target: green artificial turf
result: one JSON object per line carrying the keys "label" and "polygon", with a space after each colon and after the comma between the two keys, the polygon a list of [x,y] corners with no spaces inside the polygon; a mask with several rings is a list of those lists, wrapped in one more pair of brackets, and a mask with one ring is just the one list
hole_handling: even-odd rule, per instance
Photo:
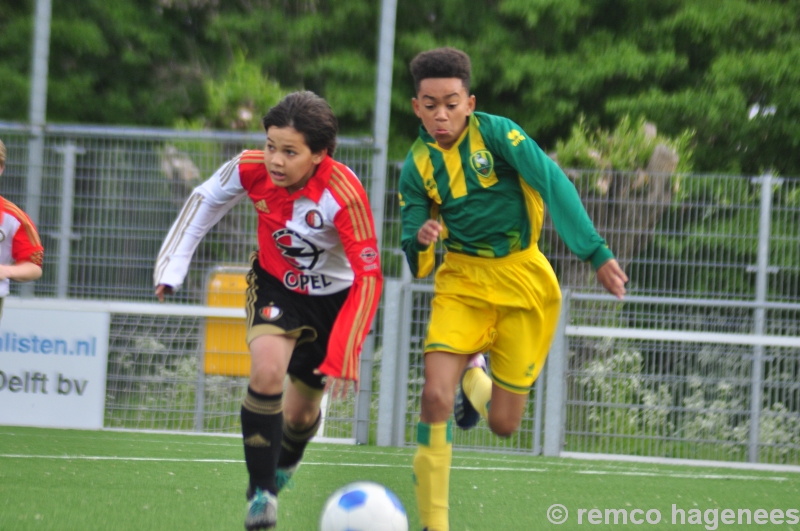
{"label": "green artificial turf", "polygon": [[[206,531],[243,529],[246,475],[239,438],[176,434],[0,427],[0,530],[46,530],[63,531],[122,530]],[[569,529],[620,529],[622,521],[605,523],[605,510],[643,510],[633,517],[643,519],[647,510],[659,510],[662,521],[657,525],[642,524],[649,529],[763,529],[800,530],[785,513],[791,508],[800,512],[800,472],[771,471],[546,458],[461,451],[454,454],[451,481],[451,527],[453,531]],[[411,531],[420,529],[414,496],[411,466],[414,449],[310,444],[305,461],[295,477],[295,487],[280,494],[279,531],[314,531],[326,496],[347,482],[359,480],[378,481],[393,490],[407,507]],[[782,523],[727,525],[720,520],[723,509],[763,509],[778,522],[778,509],[784,514]],[[547,511],[552,504],[562,504],[570,513],[565,525],[548,522]],[[686,525],[672,524],[673,504],[686,513]],[[590,509],[598,509],[602,516],[596,525],[589,518]],[[691,524],[692,510],[702,521]],[[576,520],[582,509],[582,524]]]}

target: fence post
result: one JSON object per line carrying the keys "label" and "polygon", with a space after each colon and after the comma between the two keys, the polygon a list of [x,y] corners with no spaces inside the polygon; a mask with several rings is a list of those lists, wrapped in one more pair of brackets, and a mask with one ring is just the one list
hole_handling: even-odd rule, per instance
{"label": "fence post", "polygon": [[30,82],[29,121],[31,128],[31,137],[29,141],[28,158],[28,170],[25,211],[36,226],[40,223],[41,180],[44,161],[44,127],[46,123],[46,113],[48,72],[52,9],[50,0],[37,0],[35,8],[34,31],[32,47],[32,65]]}
{"label": "fence post", "polygon": [[[396,393],[394,398],[393,433],[393,446],[401,447],[405,445],[405,419],[408,408],[408,382],[410,358],[411,330],[413,302],[413,290],[404,283],[402,295],[401,311],[397,325],[400,331],[399,336],[399,342],[401,346],[398,351],[397,370],[394,376]],[[408,278],[408,274],[404,273],[404,278]]]}
{"label": "fence post", "polygon": [[75,168],[77,155],[85,153],[83,149],[70,142],[55,149],[63,155],[61,210],[60,228],[58,232],[54,233],[53,237],[59,241],[59,251],[57,281],[57,298],[66,299],[68,295],[70,258],[72,240],[76,239],[76,235],[72,232],[73,222],[74,190]]}
{"label": "fence post", "polygon": [[[48,70],[50,41],[51,12],[52,12],[51,0],[37,0],[35,10],[31,79],[29,113],[29,119],[31,136],[28,145],[28,168],[25,209],[27,214],[36,226],[40,225],[41,184],[44,164],[46,111]],[[20,295],[27,298],[33,297],[35,282],[23,283],[20,289]]]}
{"label": "fence post", "polygon": [[393,434],[395,423],[395,402],[397,381],[396,377],[399,357],[399,330],[398,326],[401,321],[402,305],[402,290],[403,282],[395,279],[386,279],[384,286],[383,331],[383,339],[381,353],[381,364],[377,428],[377,446],[392,446]]}
{"label": "fence post", "polygon": [[[759,178],[761,186],[761,194],[756,277],[756,288],[755,301],[761,303],[766,302],[768,287],[769,253],[771,228],[772,204],[772,186],[774,181],[770,173],[766,173]],[[764,369],[764,354],[765,346],[755,344],[753,353],[751,389],[750,427],[748,460],[754,463],[759,461],[760,425],[760,417],[762,406],[763,373]],[[757,307],[754,313],[754,334],[760,336],[764,334],[766,311],[764,307]]]}
{"label": "fence post", "polygon": [[365,339],[362,349],[360,360],[359,390],[356,397],[355,410],[355,439],[357,444],[368,444],[370,419],[374,351],[374,318],[373,320],[373,329]]}
{"label": "fence post", "polygon": [[377,240],[378,248],[382,249],[385,211],[387,167],[388,161],[388,142],[390,119],[394,52],[397,0],[381,0],[381,6],[379,27],[378,60],[376,78],[375,114],[373,127],[374,143],[374,151],[372,161],[372,177],[370,185],[370,201],[377,233]]}
{"label": "fence post", "polygon": [[546,375],[547,366],[545,365],[539,375],[534,386],[535,393],[534,404],[534,430],[533,455],[540,455],[542,452],[542,428],[543,424],[544,382]]}
{"label": "fence post", "polygon": [[562,303],[558,326],[546,365],[547,374],[544,440],[544,456],[560,456],[563,443],[563,437],[565,426],[566,384],[566,373],[568,362],[568,344],[566,336],[566,330],[570,309],[570,290],[564,290],[562,296]]}

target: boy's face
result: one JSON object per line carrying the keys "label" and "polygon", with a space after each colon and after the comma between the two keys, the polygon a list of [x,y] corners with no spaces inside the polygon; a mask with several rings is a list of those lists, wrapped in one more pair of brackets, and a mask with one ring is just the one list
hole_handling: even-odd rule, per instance
{"label": "boy's face", "polygon": [[467,126],[467,118],[475,109],[475,95],[469,95],[460,78],[428,78],[420,81],[420,88],[416,98],[411,99],[415,113],[421,120],[424,127],[442,149],[448,149],[453,146]]}
{"label": "boy's face", "polygon": [[265,163],[272,181],[278,187],[285,188],[291,193],[303,187],[313,175],[317,166],[325,158],[326,150],[313,154],[305,141],[304,135],[292,127],[286,127],[280,128],[273,126],[267,130],[267,140],[264,152],[265,156]]}

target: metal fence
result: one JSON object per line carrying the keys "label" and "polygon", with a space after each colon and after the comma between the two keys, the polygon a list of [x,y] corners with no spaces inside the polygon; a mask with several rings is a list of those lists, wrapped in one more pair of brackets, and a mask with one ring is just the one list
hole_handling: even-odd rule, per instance
{"label": "metal fence", "polygon": [[[50,125],[44,129],[44,148],[40,168],[41,185],[31,198],[29,155],[35,134],[25,125],[0,123],[0,136],[7,148],[7,166],[0,183],[0,195],[26,209],[29,204],[41,204],[39,212],[27,211],[36,222],[46,252],[42,279],[32,284],[12,284],[12,296],[34,296],[49,308],[71,308],[79,312],[90,301],[102,302],[93,308],[111,313],[105,423],[107,427],[235,433],[239,432],[239,410],[247,383],[247,378],[203,374],[204,332],[210,321],[224,319],[225,309],[203,312],[196,307],[207,303],[209,272],[223,265],[244,266],[251,251],[256,248],[255,211],[246,201],[234,208],[204,239],[197,251],[183,288],[167,304],[157,307],[141,304],[154,302],[152,279],[155,257],[168,230],[193,187],[205,180],[222,164],[245,149],[262,149],[265,134]],[[373,148],[368,140],[340,138],[336,155],[364,179],[370,175]],[[324,431],[327,437],[351,439],[353,435],[355,399],[329,406]],[[243,315],[242,307],[232,311]]]}
{"label": "metal fence", "polygon": [[[645,328],[588,326],[572,323],[565,327],[567,364],[559,378],[564,385],[561,398],[553,398],[566,407],[561,444],[569,452],[791,464],[800,463],[800,337],[796,334],[756,333],[757,314],[765,310],[775,313],[800,310],[800,304],[705,299],[671,299],[633,296],[630,303],[643,307],[671,308],[674,326]],[[705,322],[697,319],[698,309],[713,315],[714,307],[737,310],[742,320],[736,332],[719,332],[714,318]],[[569,302],[573,308],[589,305],[624,308],[605,297],[575,294]],[[675,317],[686,316],[682,323]]]}
{"label": "metal fence", "polygon": [[[656,337],[615,337],[621,331],[689,332],[798,338],[800,326],[800,179],[770,176],[676,175],[586,171],[569,171],[593,220],[631,277],[626,303],[604,301],[591,269],[569,254],[547,218],[539,245],[554,265],[563,288],[574,294],[564,326],[564,404],[550,404],[548,378],[539,378],[520,432],[511,439],[497,439],[484,427],[457,435],[456,444],[485,450],[538,452],[552,439],[561,451],[692,457],[797,463],[800,438],[798,348],[771,344],[681,341]],[[44,131],[38,226],[46,249],[44,275],[33,287],[33,296],[47,298],[140,302],[152,301],[152,266],[162,240],[190,190],[241,149],[262,147],[263,135],[143,129],[47,126]],[[362,358],[368,374],[374,361],[373,377],[362,380],[361,410],[351,403],[341,419],[351,417],[364,428],[358,440],[407,445],[413,440],[421,382],[421,351],[433,279],[410,280],[400,248],[400,218],[396,195],[400,164],[389,164],[385,190],[382,255],[387,285],[375,327]],[[193,384],[203,344],[198,339],[205,317],[170,317],[124,314],[113,318],[107,425],[167,429],[168,424],[147,413],[149,406],[135,400],[119,404],[149,387],[174,405],[159,405],[181,428],[196,427],[197,392],[182,395],[181,384]],[[207,272],[221,265],[242,265],[256,243],[254,210],[244,203],[230,212],[200,245],[183,289],[173,300],[175,308],[205,304]],[[7,168],[0,183],[0,193],[24,209],[30,200],[28,155],[32,135],[27,126],[0,122],[0,136],[8,147]],[[204,401],[204,429],[236,430],[237,383],[208,381],[203,393],[214,395],[224,411],[215,418],[214,407]],[[373,149],[368,141],[341,139],[337,157],[356,171],[369,190]],[[610,329],[603,337],[573,336],[579,326]],[[555,439],[547,420],[558,417],[556,406],[563,407],[562,425]],[[17,284],[11,293],[26,295]],[[758,417],[758,430],[749,423]]]}
{"label": "metal fence", "polygon": [[[154,259],[166,234],[191,190],[211,175],[218,167],[245,149],[262,149],[266,139],[263,133],[237,133],[72,126],[46,126],[44,140],[45,147],[41,164],[41,187],[37,197],[26,184],[32,169],[27,165],[31,135],[28,127],[0,123],[0,135],[7,147],[7,167],[0,183],[2,195],[24,209],[31,203],[40,203],[40,212],[27,212],[35,220],[45,247],[44,275],[35,285],[35,295],[41,297],[143,301],[153,301],[152,279]],[[210,269],[221,264],[247,265],[247,256],[256,246],[254,209],[242,201],[208,235],[199,247],[184,287],[174,300],[179,303],[200,303],[204,301],[204,278]],[[340,138],[336,156],[365,180],[370,175],[372,148],[369,141]]]}

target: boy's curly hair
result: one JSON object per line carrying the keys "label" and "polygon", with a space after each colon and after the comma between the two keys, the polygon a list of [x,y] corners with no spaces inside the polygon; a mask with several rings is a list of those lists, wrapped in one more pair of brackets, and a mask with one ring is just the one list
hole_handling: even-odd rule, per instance
{"label": "boy's curly hair", "polygon": [[460,78],[468,94],[470,89],[471,73],[471,62],[469,56],[463,51],[450,47],[442,47],[419,53],[410,63],[410,69],[415,83],[415,93],[419,93],[421,80],[431,78]]}

